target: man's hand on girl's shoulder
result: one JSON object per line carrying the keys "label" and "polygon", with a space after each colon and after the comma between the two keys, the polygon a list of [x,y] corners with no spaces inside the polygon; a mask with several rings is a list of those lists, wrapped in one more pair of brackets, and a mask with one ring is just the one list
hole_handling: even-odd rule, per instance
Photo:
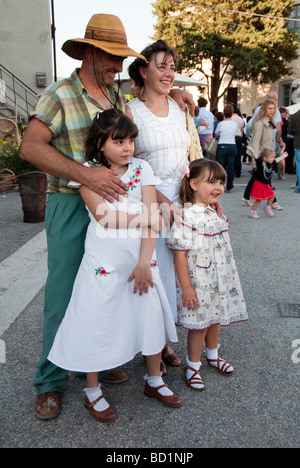
{"label": "man's hand on girl's shoulder", "polygon": [[111,203],[115,200],[119,201],[121,197],[127,196],[127,190],[128,188],[124,182],[118,177],[115,174],[112,170],[103,166],[98,167],[89,168],[89,175],[87,183],[85,184],[89,189],[98,194],[102,197],[107,201]]}

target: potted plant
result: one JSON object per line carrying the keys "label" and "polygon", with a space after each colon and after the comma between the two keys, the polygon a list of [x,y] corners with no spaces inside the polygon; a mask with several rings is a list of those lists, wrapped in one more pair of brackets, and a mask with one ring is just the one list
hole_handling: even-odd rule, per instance
{"label": "potted plant", "polygon": [[45,218],[46,199],[47,183],[46,174],[40,171],[28,162],[20,158],[20,146],[13,137],[10,141],[4,139],[0,140],[0,169],[4,177],[10,174],[11,180],[17,180],[20,190],[20,194],[22,202],[22,206],[24,217],[23,219],[25,223],[32,223],[43,222]]}

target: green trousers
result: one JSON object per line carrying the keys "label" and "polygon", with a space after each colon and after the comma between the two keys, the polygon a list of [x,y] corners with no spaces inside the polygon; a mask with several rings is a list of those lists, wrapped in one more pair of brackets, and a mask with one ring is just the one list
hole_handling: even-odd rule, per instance
{"label": "green trousers", "polygon": [[[38,364],[38,369],[34,382],[38,395],[46,392],[57,391],[66,384],[68,371],[59,368],[46,359],[51,349],[57,331],[64,317],[72,292],[74,282],[83,256],[86,233],[89,222],[88,212],[80,195],[59,194],[51,193],[48,198],[45,221],[47,237],[48,257],[48,275],[45,288],[43,344],[42,354]],[[108,372],[99,373],[100,380]]]}

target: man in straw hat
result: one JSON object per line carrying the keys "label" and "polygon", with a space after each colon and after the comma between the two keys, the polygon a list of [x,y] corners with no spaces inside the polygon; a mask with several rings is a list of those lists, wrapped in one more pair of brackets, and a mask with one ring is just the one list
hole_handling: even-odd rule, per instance
{"label": "man in straw hat", "polygon": [[[72,180],[85,185],[108,201],[112,201],[126,194],[126,186],[110,169],[103,167],[91,168],[83,166],[85,140],[92,121],[99,111],[113,107],[125,110],[125,100],[114,81],[116,74],[122,72],[124,59],[129,56],[143,57],[128,46],[124,27],[119,18],[113,15],[97,14],[92,16],[86,28],[85,37],[66,41],[62,49],[66,54],[75,59],[82,60],[81,68],[74,71],[70,77],[49,86],[42,95],[32,113],[32,117],[22,143],[21,156],[48,174],[48,182],[49,194],[46,215],[46,223],[48,254],[48,276],[45,291],[43,349],[34,383],[37,390],[37,397],[35,401],[35,413],[37,418],[45,420],[56,418],[60,411],[60,396],[59,391],[67,382],[67,372],[55,366],[47,360],[54,338],[65,313],[71,296],[73,285],[84,251],[84,242],[89,221],[88,214],[77,188],[68,187],[68,182]],[[117,383],[127,380],[126,374],[119,368],[106,374],[106,381]],[[174,97],[184,109],[183,99],[193,105],[192,99],[188,93],[177,93]],[[102,420],[106,422],[106,412],[104,408]],[[98,377],[103,379],[104,373]]]}

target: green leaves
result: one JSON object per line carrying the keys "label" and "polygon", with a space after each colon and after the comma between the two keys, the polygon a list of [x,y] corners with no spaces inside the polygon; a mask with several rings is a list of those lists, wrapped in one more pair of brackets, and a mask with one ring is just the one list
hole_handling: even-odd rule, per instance
{"label": "green leaves", "polygon": [[[158,21],[155,27],[156,31],[155,37],[164,39],[177,48],[179,55],[178,71],[201,71],[207,78],[208,84],[212,84],[211,89],[211,105],[217,105],[220,87],[228,75],[235,79],[265,83],[271,81],[276,81],[290,72],[289,63],[298,57],[298,47],[297,36],[293,31],[288,31],[285,18],[291,15],[294,7],[294,0],[206,0],[205,5],[217,8],[215,9],[201,7],[202,0],[193,0],[193,4],[200,6],[190,6],[185,3],[181,4],[167,0],[157,0],[153,5]],[[230,10],[279,17],[283,19],[278,19],[244,15]]]}

